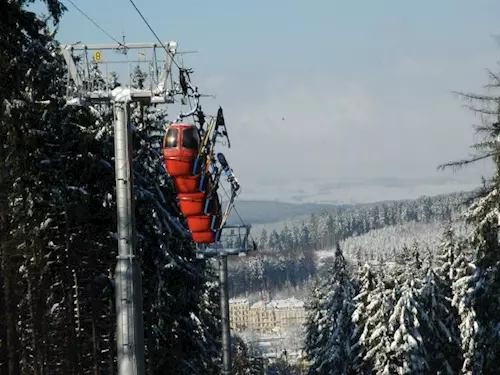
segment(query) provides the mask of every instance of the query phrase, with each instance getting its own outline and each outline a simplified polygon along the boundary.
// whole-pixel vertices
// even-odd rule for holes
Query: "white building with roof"
[[[248,299],[232,299],[229,301],[230,305],[230,320],[232,329],[238,331],[242,331],[247,329],[259,332],[259,333],[270,332],[276,329],[286,329],[290,327],[299,326],[305,323],[306,315],[303,301],[294,298],[290,298],[285,300],[259,301],[252,304]]]

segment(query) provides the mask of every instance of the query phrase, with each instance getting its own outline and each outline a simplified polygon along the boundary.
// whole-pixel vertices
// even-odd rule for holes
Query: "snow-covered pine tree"
[[[34,13],[26,10],[27,1],[4,2],[0,16],[0,67],[1,71],[0,86],[0,138],[2,142],[0,149],[0,287],[2,291],[2,309],[0,309],[1,332],[5,342],[0,347],[0,373],[17,374],[20,370],[20,348],[16,307],[19,299],[19,293],[16,289],[19,264],[23,256],[10,232],[17,228],[10,207],[12,199],[12,187],[19,177],[18,173],[26,156],[23,151],[27,130],[25,114],[33,107],[33,99],[29,95],[31,89],[35,89],[30,71],[37,68],[46,56],[45,46],[47,38],[44,34],[45,25]],[[63,10],[56,0],[49,10],[53,15],[54,23],[58,22]],[[40,43],[41,48],[32,48]],[[38,97],[40,93],[36,92],[33,96]]]
[[[479,349],[475,356],[476,367],[481,368],[482,374],[492,374],[500,371],[500,264],[499,225],[500,203],[497,198],[500,190],[500,160],[494,157],[496,168],[495,175],[491,184],[484,196],[478,198],[471,206],[467,220],[475,226],[470,238],[470,243],[476,253],[476,271],[471,281],[475,280],[474,292],[470,295],[475,311],[478,325],[477,340]]]
[[[237,335],[232,335],[231,340],[232,370],[235,375],[242,375],[247,374],[250,367],[250,363],[248,355],[248,350],[247,346],[241,337]]]
[[[17,2],[8,5],[12,8],[1,15],[17,15],[2,21],[2,42],[9,43],[9,48],[2,49],[14,55],[2,54],[10,62],[5,66],[9,72],[1,75],[7,85],[1,85],[0,90],[11,87],[12,91],[8,96],[2,91],[2,111],[0,128],[7,141],[1,151],[9,156],[8,160],[2,158],[2,170],[9,173],[2,182],[11,181],[10,189],[3,188],[2,201],[10,204],[4,224],[11,228],[7,237],[2,237],[3,257],[10,246],[17,248],[18,256],[3,258],[16,263],[15,274],[7,263],[2,261],[2,274],[12,276],[6,289],[14,294],[5,295],[7,327],[13,322],[17,327],[6,333],[9,363],[6,373],[17,374],[20,366],[24,372],[51,373],[85,371],[96,367],[96,356],[91,354],[97,344],[90,333],[94,320],[75,317],[74,310],[85,315],[86,304],[75,306],[75,285],[78,279],[74,273],[75,268],[86,267],[98,274],[106,273],[107,259],[113,255],[108,251],[103,253],[99,262],[87,261],[110,242],[99,235],[111,221],[102,210],[101,196],[88,187],[104,186],[112,180],[112,175],[106,172],[107,164],[102,165],[99,153],[106,152],[106,148],[85,137],[84,128],[89,125],[89,116],[79,109],[65,107],[65,69],[58,47],[44,21],[24,8],[26,2]],[[48,6],[54,20],[58,20],[62,9],[57,1],[51,1]],[[89,340],[75,340],[87,328]],[[8,84],[7,79],[13,79],[12,86]],[[19,321],[10,320],[14,315]],[[15,310],[21,308],[21,315]]]
[[[355,308],[352,314],[352,320],[354,327],[352,338],[352,354],[353,362],[352,366],[353,370],[356,374],[372,374],[371,362],[364,359],[368,350],[366,338],[365,328],[370,317],[367,313],[367,308],[371,302],[370,297],[375,288],[377,279],[371,267],[367,262],[358,270],[358,277],[359,291],[353,300]]]
[[[363,358],[363,367],[357,367],[356,373],[366,375],[371,374],[390,375],[390,361],[389,357],[392,338],[392,333],[389,326],[389,320],[394,310],[395,295],[393,289],[395,283],[389,274],[387,278],[377,277],[377,282],[375,287],[368,295],[369,302],[366,307],[366,320],[363,327],[363,331],[358,340],[359,344],[365,348],[366,352]],[[360,364],[357,360],[355,364]]]
[[[493,374],[500,371],[500,320],[498,312],[500,311],[500,247],[498,238],[500,203],[498,196],[500,189],[500,97],[498,93],[500,77],[497,73],[490,72],[490,89],[494,93],[485,95],[463,94],[466,99],[473,103],[472,107],[483,118],[483,125],[476,127],[477,133],[482,133],[485,137],[473,146],[479,152],[469,159],[446,164],[440,167],[461,167],[490,157],[493,162],[493,170],[492,177],[484,183],[466,214],[467,220],[473,227],[469,240],[471,246],[474,251],[474,259],[475,271],[467,278],[462,278],[459,284],[463,292],[467,290],[461,303],[461,312],[467,315],[462,317],[461,331],[463,337],[467,332],[467,344],[464,348],[464,373],[477,374]]]
[[[293,239],[291,230],[290,230],[286,224],[285,224],[279,234],[281,245],[282,243],[282,249],[286,251],[291,251],[293,248]]]
[[[351,349],[354,326],[351,320],[354,309],[354,304],[353,299],[357,291],[356,285],[353,281],[352,276],[339,244],[336,245],[335,258],[332,266],[329,272],[325,304],[324,306],[326,311],[324,317],[317,322],[326,329],[326,344],[320,348],[315,363],[317,363],[316,371],[321,374],[347,374],[351,371],[353,359]]]
[[[310,295],[309,299],[305,304],[307,314],[305,326],[306,333],[304,343],[304,347],[309,365],[309,373],[314,374],[319,365],[318,361],[321,352],[326,344],[328,327],[323,325],[322,323],[326,314],[326,304],[325,285],[321,282],[319,278],[314,278],[311,284]]]
[[[310,244],[308,250],[315,250],[319,248],[320,241],[319,236],[319,221],[317,216],[313,213],[310,216],[310,217],[308,225],[309,237]]]
[[[232,365],[232,370],[234,375],[259,375],[263,374],[264,368],[262,354],[252,347],[247,345],[239,335],[233,335],[231,340],[233,364]]]
[[[477,349],[477,342],[476,337],[478,325],[477,324],[475,311],[471,303],[471,294],[474,289],[473,287],[476,268],[472,260],[472,256],[466,252],[468,244],[464,241],[457,241],[456,251],[453,262],[450,267],[450,277],[452,277],[452,290],[453,296],[452,303],[452,307],[456,309],[458,313],[461,346],[461,350],[463,358],[461,373],[465,375],[472,375],[480,372],[474,370],[474,360]]]
[[[463,361],[460,336],[458,310],[453,304],[453,285],[456,273],[454,267],[460,246],[460,240],[456,236],[450,222],[444,230],[442,241],[439,248],[439,252],[436,256],[436,265],[432,268],[428,267],[422,298],[424,307],[428,313],[431,326],[431,330],[424,335],[428,352],[430,356],[429,363],[431,369],[438,370],[443,374],[455,374],[460,372]]]
[[[108,370],[112,372],[114,367],[113,320],[114,310],[108,277],[109,271],[115,267],[116,246],[111,235],[115,221],[115,206],[107,201],[114,187],[113,171],[109,163],[112,153],[112,144],[98,140],[91,136],[92,118],[87,110],[69,107],[64,107],[65,69],[60,59],[57,79],[51,76],[50,81],[58,84],[58,108],[47,109],[42,119],[50,119],[50,126],[37,134],[45,136],[39,140],[37,181],[43,194],[37,211],[44,213],[46,218],[39,230],[45,248],[46,278],[51,283],[39,289],[46,291],[47,313],[54,317],[43,331],[49,333],[45,356],[53,360],[45,362],[53,373],[79,369],[83,371]],[[59,332],[64,339],[64,347],[58,337],[50,332]],[[57,72],[54,66],[44,71]],[[54,45],[54,55],[57,50]]]
[[[452,375],[459,372],[462,364],[461,355],[460,339],[458,331],[458,326],[457,315],[454,308],[451,305],[451,287],[447,280],[442,278],[430,267],[425,278],[421,298],[421,304],[428,317],[428,321],[423,324],[421,331],[423,338],[425,348],[428,355],[428,363],[431,373],[435,373]]]
[[[421,281],[418,276],[420,270],[415,267],[413,263],[409,263],[403,271],[397,274],[395,278],[396,282],[392,289],[396,297],[396,302],[388,323],[389,327],[389,331],[393,336],[389,349],[389,369],[391,373],[406,374],[425,374],[429,369],[428,359],[429,359],[422,334],[422,329],[429,324],[429,319],[423,307],[420,302],[422,286]]]
[[[312,240],[309,226],[304,222],[302,222],[300,228],[300,248],[305,249],[311,249],[312,245]]]
[[[258,241],[260,250],[261,249],[266,249],[268,244],[268,240],[267,231],[264,227],[261,232],[261,234]]]

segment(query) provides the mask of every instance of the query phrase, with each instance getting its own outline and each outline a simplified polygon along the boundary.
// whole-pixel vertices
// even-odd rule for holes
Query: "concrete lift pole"
[[[145,369],[143,307],[141,271],[140,265],[135,253],[136,242],[135,225],[134,185],[133,180],[131,129],[129,122],[129,107],[131,102],[160,103],[172,103],[175,92],[167,90],[167,79],[171,72],[172,61],[177,49],[177,43],[169,42],[162,45],[155,43],[136,43],[62,46],[61,52],[65,59],[68,67],[68,78],[72,80],[77,93],[70,100],[68,96],[68,104],[81,105],[96,103],[107,103],[113,105],[117,213],[118,251],[115,278],[115,289],[117,324],[116,328],[117,346],[117,363],[119,375],[144,375]],[[94,60],[100,62],[102,50],[117,50],[125,53],[130,49],[159,48],[167,48],[170,53],[166,53],[164,69],[160,77],[156,77],[158,85],[147,90],[138,90],[120,86],[112,89],[92,87],[92,83],[78,71],[73,55],[73,51],[95,51]]]
[[[222,353],[223,371],[223,375],[231,375],[232,371],[231,350],[230,322],[229,311],[228,275],[228,263],[227,254],[221,254],[219,258],[219,269],[220,291],[221,324],[222,326]]]
[[[144,334],[141,268],[138,260],[135,256],[135,225],[131,133],[128,113],[129,105],[127,101],[120,103],[114,103],[114,129],[117,213],[118,235],[118,253],[115,274],[115,293],[117,312],[117,358],[118,374],[127,375],[144,374],[145,359],[144,352]]]

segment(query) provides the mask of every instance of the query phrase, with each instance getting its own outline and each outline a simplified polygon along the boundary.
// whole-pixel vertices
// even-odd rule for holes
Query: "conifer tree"
[[[356,286],[354,283],[346,261],[339,245],[337,243],[334,262],[329,272],[328,285],[329,290],[326,295],[325,304],[325,315],[317,322],[326,329],[325,336],[326,342],[317,352],[315,360],[316,366],[315,370],[322,374],[346,374],[351,371],[352,363],[352,354],[351,350],[354,327],[351,319],[354,308],[353,299],[356,293]]]
[[[493,163],[493,170],[492,177],[484,182],[466,215],[467,221],[474,227],[469,239],[470,244],[474,252],[474,270],[468,277],[464,276],[458,283],[462,291],[463,299],[459,304],[462,318],[461,329],[463,341],[467,336],[467,344],[464,348],[464,372],[473,374],[480,373],[485,374],[496,373],[500,368],[500,343],[498,339],[500,332],[500,320],[498,313],[500,306],[500,248],[498,236],[500,203],[498,199],[498,193],[500,186],[500,98],[498,92],[500,78],[495,72],[490,72],[490,87],[492,95],[461,94],[472,103],[471,108],[482,116],[483,125],[476,127],[477,132],[486,135],[483,139],[472,146],[477,150],[477,154],[468,159],[443,165],[440,168],[452,167],[459,168],[490,157]]]
[[[428,317],[428,321],[423,324],[422,331],[424,345],[428,355],[428,361],[429,369],[437,373],[453,375],[459,372],[461,365],[461,352],[457,316],[454,309],[451,305],[451,286],[446,279],[441,278],[432,268],[429,268],[425,280],[421,298],[423,307]]]
[[[389,349],[389,362],[391,371],[403,374],[425,374],[429,369],[429,359],[422,335],[422,328],[429,324],[429,319],[427,313],[419,302],[421,290],[420,280],[414,277],[413,273],[409,272],[403,277],[399,278],[396,288],[396,294],[398,298],[394,306],[394,310],[389,319],[389,330],[393,335]]]
[[[369,302],[366,307],[366,320],[363,326],[363,330],[358,340],[359,344],[366,352],[362,359],[363,361],[362,367],[357,366],[356,370],[358,374],[390,374],[390,345],[392,338],[392,333],[389,326],[389,319],[394,310],[395,294],[393,290],[394,283],[392,279],[385,280],[379,277],[373,290],[369,292],[368,297]]]
[[[463,361],[460,337],[458,309],[453,304],[453,285],[456,278],[455,262],[460,251],[460,239],[456,238],[452,228],[449,224],[445,229],[436,259],[437,263],[435,268],[428,268],[423,295],[424,304],[432,325],[431,329],[426,335],[428,350],[431,357],[431,369],[441,369],[442,373],[454,374],[460,371]]]
[[[325,292],[326,286],[316,277],[311,284],[311,296],[309,301],[305,305],[307,313],[306,324],[305,349],[308,360],[310,364],[310,373],[313,374],[318,368],[319,364],[317,363],[321,352],[327,341],[327,335],[328,325],[323,324],[326,313],[326,297]]]
[[[372,371],[370,362],[364,359],[368,350],[366,339],[365,327],[367,329],[367,322],[370,317],[367,312],[367,308],[370,304],[371,293],[374,291],[377,280],[375,275],[372,269],[368,263],[366,263],[359,269],[359,292],[354,298],[355,308],[352,315],[352,321],[354,324],[354,329],[352,337],[353,367],[357,374],[368,374]]]

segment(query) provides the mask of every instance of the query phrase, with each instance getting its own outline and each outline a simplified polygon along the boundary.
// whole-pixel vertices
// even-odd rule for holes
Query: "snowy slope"
[[[400,250],[404,245],[409,246],[416,242],[420,244],[422,248],[436,249],[436,246],[440,243],[444,228],[444,224],[438,222],[430,223],[421,223],[411,222],[404,225],[399,225],[386,227],[370,231],[368,233],[358,236],[350,237],[340,243],[346,257],[353,261],[358,261],[359,249],[363,249],[367,252],[361,254],[368,256],[370,260],[374,260],[381,256],[386,259],[391,257],[393,249]],[[334,249],[316,251],[316,255],[318,266],[324,264],[326,259],[333,257],[334,253]],[[467,226],[462,222],[455,222],[453,225],[457,235],[465,234],[467,230]]]

